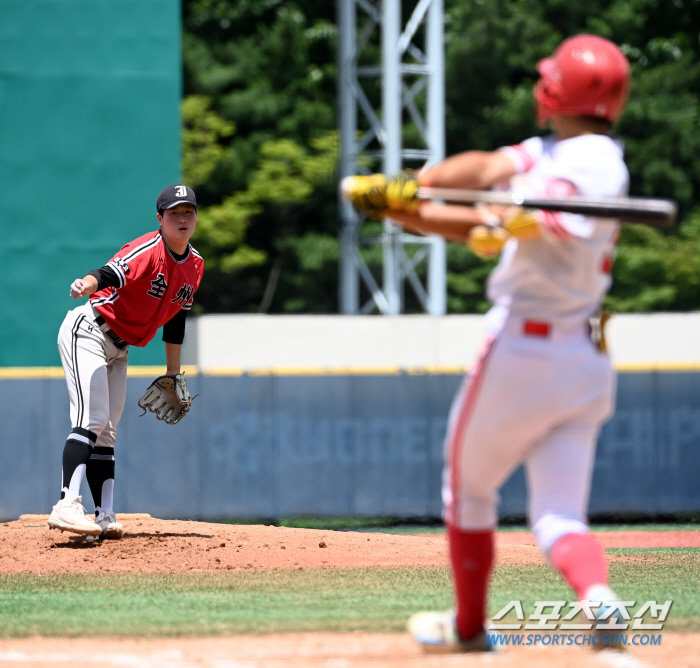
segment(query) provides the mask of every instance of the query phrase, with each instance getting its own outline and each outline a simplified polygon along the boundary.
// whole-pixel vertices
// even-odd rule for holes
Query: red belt
[[[537,336],[545,338],[549,336],[551,332],[551,324],[545,321],[525,320],[523,323],[523,334],[531,336]]]

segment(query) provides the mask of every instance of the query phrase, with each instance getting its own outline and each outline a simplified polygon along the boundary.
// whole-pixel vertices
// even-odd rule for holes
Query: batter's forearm
[[[509,158],[502,152],[470,151],[452,156],[433,166],[421,170],[418,177],[421,186],[445,188],[481,189],[489,188],[494,185],[508,180],[516,173],[515,167]]]
[[[420,207],[417,213],[411,213],[400,211],[390,210],[385,213],[387,217],[397,221],[408,231],[426,234],[439,234],[449,241],[463,243],[467,240],[470,230],[475,226],[484,224],[484,219],[481,213],[472,207],[464,206],[434,204],[430,202],[425,202]]]
[[[166,375],[178,375],[181,371],[181,354],[182,344],[176,344],[165,342],[166,365],[167,365]]]

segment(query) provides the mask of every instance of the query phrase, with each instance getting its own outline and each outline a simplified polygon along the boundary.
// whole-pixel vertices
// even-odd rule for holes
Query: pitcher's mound
[[[87,541],[82,536],[47,528],[48,515],[22,515],[18,521],[0,523],[0,573],[94,573],[98,572],[149,573],[173,573],[204,571],[324,568],[387,568],[449,566],[445,533],[402,535],[215,523],[158,519],[145,512],[117,515],[125,528],[124,539]],[[530,534],[519,532],[502,532],[497,534],[496,554],[498,564],[545,564],[544,559]],[[700,532],[683,532],[685,537],[669,532],[637,532],[643,535],[636,539],[638,547],[660,546],[700,545]],[[602,532],[596,535],[605,547],[632,547],[624,532]],[[610,556],[612,561],[626,557]]]

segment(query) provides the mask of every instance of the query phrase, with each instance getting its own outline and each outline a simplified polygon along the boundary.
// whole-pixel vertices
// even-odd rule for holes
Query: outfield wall
[[[57,332],[67,310],[75,306],[68,294],[71,281],[106,263],[127,241],[158,228],[155,204],[160,189],[181,179],[180,123],[181,79],[181,3],[177,0],[0,0],[0,178],[3,208],[3,242],[0,246],[2,299],[0,303],[0,366],[40,366],[61,364],[56,347]],[[154,364],[151,345],[133,355],[143,364]]]
[[[439,516],[443,439],[450,402],[472,359],[466,354],[467,342],[477,348],[481,323],[479,316],[454,316],[455,320],[426,318],[361,318],[353,330],[355,318],[334,317],[335,323],[288,321],[283,317],[255,319],[255,328],[267,321],[267,330],[249,329],[245,316],[233,319],[236,331],[218,331],[219,346],[257,356],[246,369],[207,365],[186,369],[192,394],[199,394],[188,417],[175,427],[166,425],[149,414],[140,418],[136,400],[161,368],[133,367],[117,447],[116,510],[123,512],[146,512],[165,518],[277,517],[307,515],[350,516]],[[595,468],[591,512],[700,513],[700,363],[680,360],[657,362],[619,362],[618,411],[602,432]],[[20,513],[47,513],[57,498],[61,477],[61,450],[70,428],[65,385],[60,368],[6,369],[0,369],[0,401],[4,408],[2,462],[0,469],[0,519],[16,518]],[[619,345],[626,330],[640,347],[647,333],[654,334],[645,351],[663,334],[665,357],[678,356],[697,333],[698,318],[693,315],[664,319],[659,316],[616,316],[618,333],[612,337]],[[521,470],[504,486],[500,515],[522,515],[525,511],[525,489]],[[324,328],[342,326],[345,346],[360,356],[332,354],[341,364],[331,365],[318,351],[338,345],[325,339]],[[189,324],[189,346],[214,346],[203,318]],[[387,364],[360,366],[357,361],[370,362],[368,340],[379,346],[390,341]],[[449,369],[450,341],[447,330],[457,333],[466,362]],[[431,349],[440,358],[410,357],[409,351],[424,353],[429,332],[445,344]],[[91,508],[88,486],[83,487],[87,506]]]
[[[187,362],[207,372],[236,372],[266,369],[284,370],[401,369],[464,370],[476,359],[484,334],[484,318],[480,315],[450,315],[439,317],[422,315],[380,316],[280,316],[256,315],[206,315],[188,321],[184,352]],[[615,314],[606,327],[608,346],[612,360],[620,368],[626,370],[645,368],[700,368],[700,313],[661,313],[657,314]]]

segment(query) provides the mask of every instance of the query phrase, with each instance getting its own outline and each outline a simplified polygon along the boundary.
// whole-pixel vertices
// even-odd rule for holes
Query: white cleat
[[[498,651],[499,647],[489,643],[486,631],[482,631],[473,638],[468,640],[463,640],[459,637],[455,623],[455,615],[453,611],[444,612],[420,612],[413,615],[408,622],[408,630],[416,641],[426,653],[484,653]]]
[[[618,609],[610,613],[611,606],[605,604],[620,600],[614,591],[605,585],[593,585],[585,594],[585,600],[602,602],[596,613],[596,620],[607,625],[613,625],[626,626],[625,621]],[[627,636],[626,629],[611,629],[595,628],[592,648],[596,651],[609,650],[627,652]]]
[[[124,528],[122,524],[116,520],[116,516],[113,512],[107,513],[101,510],[95,520],[95,523],[99,525],[102,531],[101,538],[106,539],[122,539],[124,534]]]
[[[87,536],[99,536],[102,532],[102,527],[93,521],[87,516],[84,508],[81,503],[82,496],[70,497],[67,496],[63,499],[59,500],[53,508],[48,520],[48,526],[63,531],[67,531]]]

